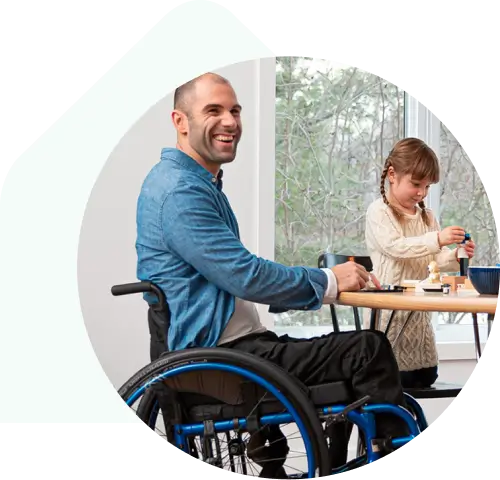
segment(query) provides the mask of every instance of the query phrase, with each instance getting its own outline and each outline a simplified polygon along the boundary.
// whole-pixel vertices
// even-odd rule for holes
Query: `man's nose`
[[[222,117],[221,122],[224,126],[233,127],[237,126],[236,125],[236,121],[234,117],[231,112],[225,112]]]

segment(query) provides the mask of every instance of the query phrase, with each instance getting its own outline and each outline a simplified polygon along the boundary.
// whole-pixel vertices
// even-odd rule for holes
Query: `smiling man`
[[[219,347],[234,348],[258,355],[280,365],[307,385],[341,381],[349,382],[356,397],[370,396],[372,402],[404,404],[398,369],[390,344],[382,333],[373,331],[334,333],[311,339],[293,339],[286,336],[279,337],[261,324],[255,303],[269,305],[282,310],[318,310],[324,304],[333,303],[341,291],[356,291],[365,287],[370,275],[361,265],[351,262],[324,269],[301,266],[287,266],[258,257],[248,251],[240,241],[238,224],[229,202],[222,190],[222,165],[234,161],[242,132],[241,109],[230,81],[218,75],[209,72],[178,88],[175,93],[172,121],[177,131],[177,148],[163,148],[159,164],[155,165],[145,180],[138,200],[137,231],[138,279],[155,283],[165,292],[171,315],[168,333],[164,327],[164,320],[150,307],[149,316],[152,341],[151,358],[157,358],[165,349],[176,350],[194,347]],[[387,420],[383,426],[396,434],[406,434],[404,427]],[[347,444],[339,450],[345,459]],[[343,462],[341,458],[332,460],[335,465]],[[146,297],[150,305],[156,299]],[[378,279],[372,281],[380,288]]]
[[[177,147],[192,158],[212,174],[217,175],[221,165],[228,162],[232,162],[236,156],[237,148],[242,132],[242,127],[240,115],[242,108],[237,101],[236,95],[229,82],[219,75],[208,73],[185,84],[177,89],[174,96],[174,110],[172,114],[172,119],[179,135]]]

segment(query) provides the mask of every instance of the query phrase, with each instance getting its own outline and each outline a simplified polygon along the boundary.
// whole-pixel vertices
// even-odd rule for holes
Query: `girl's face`
[[[412,178],[410,174],[401,175],[397,175],[392,167],[389,167],[388,176],[390,184],[390,196],[405,210],[412,213],[415,211],[415,206],[427,196],[431,184],[427,179],[421,180],[416,180]]]

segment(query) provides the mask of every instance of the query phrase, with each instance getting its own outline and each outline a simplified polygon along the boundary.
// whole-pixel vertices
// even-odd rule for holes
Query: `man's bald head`
[[[219,84],[225,84],[231,86],[230,81],[220,75],[214,73],[208,72],[193,79],[178,87],[174,93],[174,109],[182,111],[188,116],[190,113],[190,107],[196,96],[196,87],[199,82],[204,81],[212,81]]]
[[[232,162],[235,157],[237,148],[242,132],[241,112],[242,108],[238,101],[235,91],[229,81],[225,78],[213,73],[206,73],[180,86],[175,92],[174,99],[174,108],[171,115],[172,121],[177,133],[177,148],[185,153],[214,175],[217,175],[221,164]]]

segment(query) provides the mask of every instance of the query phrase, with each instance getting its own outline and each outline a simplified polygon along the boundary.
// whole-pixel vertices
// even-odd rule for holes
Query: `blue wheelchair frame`
[[[153,387],[174,376],[193,371],[214,370],[236,374],[254,382],[269,391],[286,408],[286,412],[265,414],[258,419],[261,425],[277,425],[296,422],[304,442],[308,464],[307,478],[314,478],[316,467],[312,443],[302,417],[286,396],[272,383],[253,371],[237,366],[219,362],[209,361],[198,363],[189,363],[166,369],[157,374],[153,365],[161,363],[161,357],[145,367],[121,387],[119,393],[128,406],[132,406],[139,398],[152,391]],[[333,470],[330,474],[340,473],[378,460],[382,454],[372,446],[377,442],[375,427],[375,416],[382,413],[396,415],[406,422],[410,436],[388,439],[382,447],[397,449],[413,439],[428,426],[423,410],[416,399],[405,392],[405,398],[409,409],[390,404],[367,404],[368,396],[350,404],[337,404],[319,407],[311,403],[318,417],[325,421],[327,426],[332,422],[351,422],[357,426],[365,441],[366,453],[352,460],[342,467]],[[159,299],[159,308],[164,310],[169,315],[167,302],[163,292],[151,282],[139,282],[131,284],[117,285],[111,288],[114,296],[135,293],[153,292]],[[174,424],[174,444],[180,449],[189,454],[188,437],[195,435],[203,436],[206,426],[203,421],[202,422]],[[217,433],[229,432],[235,428],[235,418],[213,421],[213,430]],[[154,428],[160,408],[157,400],[148,418],[141,418],[150,428]],[[238,428],[245,429],[247,420],[243,417],[237,419]],[[288,478],[295,478],[293,474]]]

